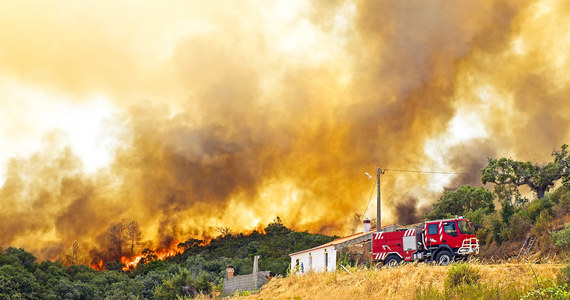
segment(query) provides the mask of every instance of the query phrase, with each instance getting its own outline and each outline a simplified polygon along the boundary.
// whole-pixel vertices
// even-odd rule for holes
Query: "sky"
[[[135,221],[141,225],[146,246],[157,247],[173,241],[215,235],[221,226],[239,232],[262,226],[279,216],[287,226],[300,230],[343,235],[351,232],[355,217],[375,218],[374,184],[364,173],[375,174],[376,168],[471,173],[478,173],[489,157],[509,157],[541,163],[549,160],[551,152],[568,142],[570,71],[569,3],[559,0],[429,1],[188,1],[5,1],[0,2],[0,191],[0,246],[26,247],[42,257],[54,258],[77,241],[87,251],[103,250],[108,228],[117,223]],[[388,171],[382,176],[383,224],[417,222],[447,187],[481,183],[479,176],[431,174]]]

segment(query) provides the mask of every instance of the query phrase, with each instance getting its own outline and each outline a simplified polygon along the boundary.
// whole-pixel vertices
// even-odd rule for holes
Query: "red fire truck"
[[[466,219],[462,217],[457,217],[453,219],[437,220],[429,221],[411,228],[400,229],[390,232],[381,232],[373,234],[372,249],[372,255],[374,260],[382,262],[388,266],[394,266],[398,264],[402,261],[419,261],[430,262],[434,261],[442,265],[448,265],[451,261],[461,259],[479,252],[479,244],[477,239],[474,234],[472,224]]]

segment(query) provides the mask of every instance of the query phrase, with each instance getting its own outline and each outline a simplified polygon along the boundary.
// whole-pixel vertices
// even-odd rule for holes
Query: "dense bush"
[[[507,230],[506,235],[509,240],[517,240],[525,237],[531,225],[531,220],[527,216],[522,213],[518,212],[513,215],[510,220]]]
[[[570,299],[570,292],[566,286],[560,286],[556,284],[551,285],[546,287],[540,287],[536,289],[529,292],[520,299],[526,300],[543,299],[558,299],[562,300],[566,299]]]
[[[529,216],[533,222],[536,222],[539,217],[540,217],[541,213],[545,212],[545,215],[552,215],[552,208],[555,204],[553,200],[554,196],[550,194],[541,199],[536,199],[530,203],[526,210]]]
[[[570,250],[570,224],[567,224],[564,229],[556,232],[552,232],[552,239],[555,246],[564,248]]]
[[[570,265],[565,266],[567,267],[561,269],[557,277],[557,281],[559,285],[565,285],[570,286]]]
[[[494,205],[493,201],[494,197],[493,193],[483,187],[475,187],[468,185],[464,185],[453,191],[446,191],[442,197],[433,206],[433,210],[426,215],[426,219],[438,219],[457,216],[455,215],[463,215],[470,210],[475,211],[481,209],[491,212],[494,211]]]
[[[473,267],[466,263],[460,263],[452,266],[449,270],[446,277],[445,281],[445,285],[447,288],[451,288],[463,285],[472,285],[477,284],[480,278],[479,270]]]
[[[535,225],[532,231],[533,235],[537,236],[541,236],[545,234],[548,230],[550,226],[550,224],[552,220],[551,212],[550,211],[545,209],[540,212],[539,217],[535,220]]]

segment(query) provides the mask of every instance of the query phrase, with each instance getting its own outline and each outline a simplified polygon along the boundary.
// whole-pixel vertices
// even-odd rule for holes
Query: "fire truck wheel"
[[[452,255],[449,251],[445,250],[443,250],[437,254],[436,259],[437,263],[440,265],[448,265],[452,260]]]
[[[398,265],[401,261],[401,259],[399,256],[395,255],[390,255],[385,259],[384,264],[385,266],[390,267],[394,267]]]

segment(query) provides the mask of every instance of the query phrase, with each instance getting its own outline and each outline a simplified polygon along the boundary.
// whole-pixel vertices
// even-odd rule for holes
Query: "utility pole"
[[[381,190],[380,175],[385,173],[384,172],[381,168],[378,168],[377,173],[377,232],[380,232],[381,230]]]

